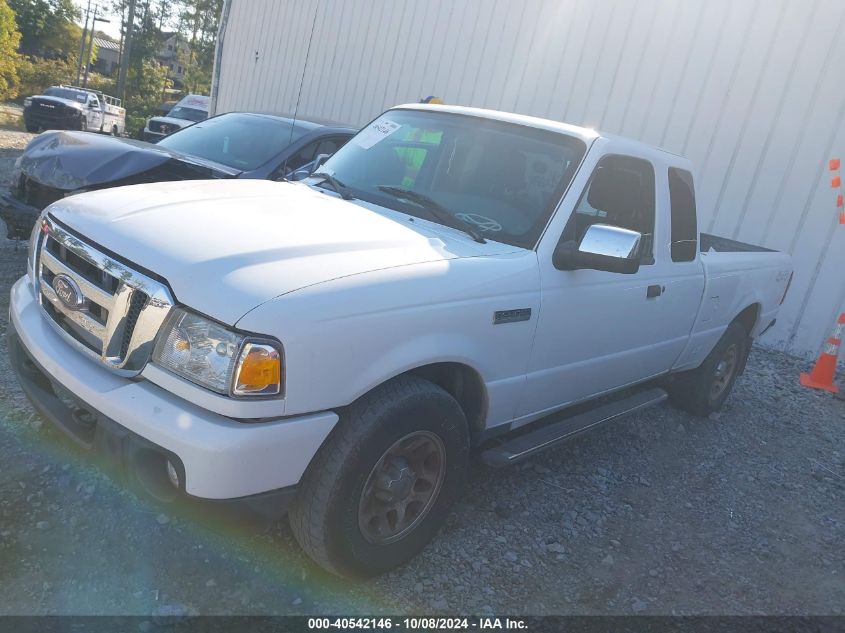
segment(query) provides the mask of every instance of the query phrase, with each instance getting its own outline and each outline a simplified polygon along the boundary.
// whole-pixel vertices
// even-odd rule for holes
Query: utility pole
[[[126,24],[126,7],[125,0],[123,0],[120,5],[121,9],[120,18],[120,35],[118,59],[118,68],[122,65],[123,54],[125,34]]]
[[[128,66],[130,62],[131,46],[134,27],[134,20],[136,0],[129,0],[127,22],[125,26],[126,30],[124,41],[124,49],[122,52],[118,83],[118,99],[125,100],[125,88]]]
[[[85,20],[84,27],[81,38],[78,59],[76,78],[74,85],[79,85],[82,66],[82,60],[84,55],[86,38],[88,26],[88,22],[91,9],[91,0],[88,0],[87,8],[85,14]]]
[[[94,34],[97,20],[97,12],[99,7],[95,5],[90,34],[90,41],[87,52],[85,66],[83,85],[84,88],[87,88],[89,73],[91,53],[92,53]]]
[[[103,18],[98,18],[97,13],[100,7],[95,6],[90,35],[90,40],[87,54],[85,70],[83,87],[87,88],[90,63],[90,59],[92,54],[93,42],[95,36],[96,26],[97,22],[109,23],[110,20]]]

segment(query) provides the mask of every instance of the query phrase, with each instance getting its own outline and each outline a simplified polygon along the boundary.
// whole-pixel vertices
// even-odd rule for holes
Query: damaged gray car
[[[331,155],[351,138],[357,130],[347,126],[315,120],[256,113],[228,113],[211,118],[179,131],[154,144],[136,140],[110,137],[75,131],[56,131],[43,133],[32,140],[16,163],[9,192],[0,192],[0,215],[7,225],[7,238],[27,239],[42,209],[67,196],[82,192],[127,185],[162,181],[231,178],[286,179]]]

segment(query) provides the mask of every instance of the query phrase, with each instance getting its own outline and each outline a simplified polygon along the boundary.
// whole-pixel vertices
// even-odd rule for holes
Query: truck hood
[[[302,184],[254,180],[219,180],[156,183],[96,191],[69,197],[49,207],[50,214],[60,222],[117,255],[166,279],[178,302],[233,326],[247,311],[275,297],[325,281],[386,268],[465,257],[513,252],[521,249],[495,242],[479,243],[457,231],[397,213],[376,211],[377,207],[345,201]]]
[[[77,101],[70,99],[46,95],[38,95],[31,98],[39,100],[37,101],[49,102],[62,105],[80,110],[84,110],[84,105]]]
[[[174,160],[185,164],[196,165],[226,176],[239,175],[240,171],[194,156],[185,155],[150,143],[89,133],[69,131],[44,132],[32,140],[21,157],[20,168],[25,175],[43,185],[69,192],[80,188],[97,186],[130,178]]]
[[[173,126],[179,129],[190,126],[197,122],[191,120],[173,117],[163,116],[152,117],[149,121],[153,121],[166,124],[170,126]]]

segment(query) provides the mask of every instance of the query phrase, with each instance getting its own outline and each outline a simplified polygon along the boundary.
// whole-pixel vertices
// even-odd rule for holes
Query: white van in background
[[[142,134],[142,139],[151,142],[155,142],[176,131],[194,124],[207,118],[209,113],[210,97],[203,95],[189,94],[179,101],[166,116],[153,117],[148,120]]]

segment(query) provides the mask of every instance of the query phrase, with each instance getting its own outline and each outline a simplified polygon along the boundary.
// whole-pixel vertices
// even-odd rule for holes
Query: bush
[[[59,59],[30,58],[22,60],[18,70],[20,80],[17,93],[17,101],[21,102],[27,97],[40,94],[47,88],[54,85],[72,83],[76,74],[76,66],[72,62]]]

